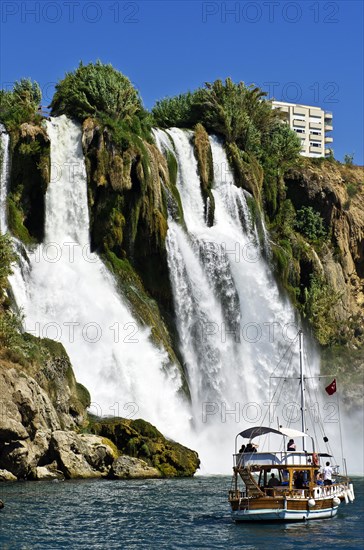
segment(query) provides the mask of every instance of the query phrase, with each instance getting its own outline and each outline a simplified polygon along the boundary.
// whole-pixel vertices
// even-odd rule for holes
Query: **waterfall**
[[[189,379],[195,423],[200,434],[198,450],[208,471],[225,471],[234,437],[239,430],[248,425],[259,425],[268,409],[263,405],[269,401],[269,378],[285,348],[289,345],[297,329],[295,314],[287,299],[282,297],[262,254],[256,228],[248,207],[246,192],[236,187],[223,146],[215,136],[210,138],[214,168],[213,194],[215,203],[215,217],[213,227],[208,227],[204,215],[204,207],[197,162],[191,141],[192,133],[174,128],[165,131],[155,130],[156,141],[162,152],[167,149],[174,150],[178,165],[177,187],[180,194],[188,233],[170,220],[167,241],[168,258],[181,349]]]
[[[180,398],[181,378],[177,367],[169,364],[167,353],[153,344],[150,339],[150,329],[139,325],[118,293],[115,282],[97,255],[90,251],[89,238],[89,222],[86,173],[81,144],[81,126],[62,116],[47,121],[47,130],[51,144],[51,178],[46,195],[46,215],[45,240],[30,256],[30,270],[25,275],[26,297],[15,284],[14,292],[25,314],[25,330],[39,336],[52,338],[63,343],[70,357],[77,380],[86,386],[91,392],[93,413],[146,419],[158,425],[160,430],[170,436],[189,429],[189,414],[187,406]]]

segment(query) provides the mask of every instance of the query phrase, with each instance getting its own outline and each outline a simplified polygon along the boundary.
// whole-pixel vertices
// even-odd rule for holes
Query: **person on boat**
[[[256,452],[256,450],[250,442],[249,442],[245,448],[245,453],[251,453]]]
[[[296,447],[295,443],[293,439],[290,439],[287,446],[287,451],[296,451]]]
[[[268,483],[268,487],[272,488],[277,486],[281,484],[280,483],[278,479],[276,478],[274,472],[273,474],[272,472],[271,477]]]
[[[322,478],[322,474],[318,471],[317,470],[316,477],[316,484],[321,486],[324,483]]]
[[[303,475],[302,472],[296,472],[296,473],[294,481],[294,487],[297,489],[303,489],[304,485]]]
[[[323,476],[324,484],[325,486],[330,485],[332,485],[332,478],[333,470],[330,465],[330,462],[326,462],[326,466],[323,469]]]
[[[244,453],[245,451],[245,445],[243,444],[239,450],[239,453]]]

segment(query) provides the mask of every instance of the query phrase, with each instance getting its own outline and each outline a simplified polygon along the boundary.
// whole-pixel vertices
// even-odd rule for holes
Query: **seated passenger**
[[[254,452],[254,450],[253,446],[250,442],[246,445],[244,453],[250,453]]]
[[[322,478],[322,474],[318,472],[316,476],[316,484],[319,485],[323,485],[324,483]]]
[[[271,476],[271,478],[268,483],[268,487],[275,487],[279,485],[280,485],[280,483],[278,479],[276,478],[274,473],[272,473]]]
[[[239,450],[239,453],[244,453],[245,451],[245,445],[243,444]]]
[[[298,472],[295,477],[294,483],[294,487],[297,489],[303,489],[304,485],[303,477],[302,472]]]
[[[287,451],[294,451],[296,450],[296,446],[293,439],[290,439],[287,446]]]

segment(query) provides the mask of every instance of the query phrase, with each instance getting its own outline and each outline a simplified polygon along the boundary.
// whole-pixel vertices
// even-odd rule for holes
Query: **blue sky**
[[[333,112],[335,157],[342,160],[345,153],[354,153],[354,162],[363,164],[363,1],[317,1],[313,0],[289,1],[267,0],[223,2],[213,1],[122,1],[114,0],[92,1],[84,0],[28,1],[1,0],[1,34],[0,75],[1,87],[7,87],[20,77],[31,77],[41,84],[45,95],[44,104],[52,98],[54,83],[76,67],[81,59],[84,63],[97,60],[111,63],[129,77],[139,90],[146,107],[150,108],[157,99],[201,86],[204,82],[229,76],[234,80],[258,84],[277,99],[316,105]]]

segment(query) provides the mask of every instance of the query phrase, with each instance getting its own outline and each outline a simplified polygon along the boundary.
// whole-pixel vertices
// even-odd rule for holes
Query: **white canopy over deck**
[[[282,436],[291,438],[298,437],[307,437],[309,434],[293,429],[280,427],[279,430],[269,427],[259,426],[255,427],[249,428],[241,432],[237,435],[248,439],[252,439],[256,437],[270,433],[282,435]]]

